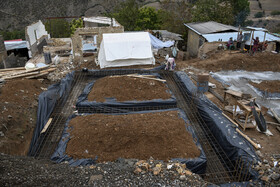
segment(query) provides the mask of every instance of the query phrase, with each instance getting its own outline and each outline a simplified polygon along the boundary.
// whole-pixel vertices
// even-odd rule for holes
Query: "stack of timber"
[[[24,67],[16,68],[0,69],[0,79],[6,81],[18,78],[26,78],[28,79],[37,78],[41,77],[46,76],[51,72],[55,71],[56,69],[57,68],[53,68],[48,65],[48,66],[26,70]]]

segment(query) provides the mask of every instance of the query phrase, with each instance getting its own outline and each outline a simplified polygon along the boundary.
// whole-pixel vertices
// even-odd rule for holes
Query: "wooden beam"
[[[4,72],[18,70],[25,70],[25,67],[20,67],[16,68],[12,68],[0,69],[0,72]]]
[[[252,140],[245,134],[239,130],[238,126],[239,125],[235,122],[225,114],[223,112],[222,114],[230,121],[237,127],[236,130],[237,132],[252,144],[256,149],[260,149],[260,146],[257,144]]]
[[[46,131],[51,123],[53,119],[54,118],[49,118],[49,119],[45,125],[41,132],[41,134],[46,132]]]
[[[36,75],[40,73],[38,70],[37,72],[33,72],[19,75],[10,77],[3,77],[4,80],[9,80],[17,78],[21,78],[29,76]]]
[[[280,122],[280,118],[274,110],[275,109],[270,109],[273,115],[276,119],[278,122],[279,124]]]

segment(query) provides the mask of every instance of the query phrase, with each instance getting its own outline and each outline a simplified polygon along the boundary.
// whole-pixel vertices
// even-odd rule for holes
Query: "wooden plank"
[[[260,149],[260,145],[259,147],[258,144],[257,144],[250,139],[249,137],[239,130],[238,126],[239,125],[235,122],[225,114],[223,112],[222,114],[230,121],[237,127],[236,130],[237,132],[252,144],[256,149]]]
[[[236,131],[241,135],[252,144],[255,148],[255,149],[259,149],[262,147],[257,144],[245,134],[242,132],[237,128],[236,127]]]
[[[229,89],[229,90],[224,91],[228,94],[238,97],[242,98],[243,94],[244,93],[232,90]]]
[[[270,109],[273,115],[278,122],[279,124],[280,122],[280,118],[274,110],[275,109]]]
[[[17,78],[21,78],[33,75],[35,75],[40,73],[38,70],[37,72],[33,72],[19,75],[10,77],[3,77],[4,80],[9,80]]]
[[[134,75],[126,75],[126,76],[138,78],[148,79],[153,80],[164,82],[166,82],[166,80],[162,79],[154,78],[142,76]]]
[[[49,118],[49,119],[45,125],[41,132],[41,134],[46,132],[46,131],[51,123],[53,118]]]
[[[0,69],[0,72],[4,72],[18,70],[25,70],[25,67],[20,67],[16,68],[12,68]]]
[[[40,73],[40,74],[26,77],[24,78],[30,79],[44,76],[49,74],[49,72],[43,72],[45,73]]]
[[[43,70],[49,68],[49,65],[47,65],[47,66],[39,68],[29,69],[31,70],[19,71],[19,72],[6,75],[8,78],[10,76],[14,76],[27,73],[37,71]]]

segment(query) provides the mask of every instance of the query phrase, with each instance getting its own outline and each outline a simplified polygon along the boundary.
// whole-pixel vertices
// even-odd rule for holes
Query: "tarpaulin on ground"
[[[109,113],[116,112],[126,112],[126,110],[133,110],[134,107],[139,107],[160,106],[165,106],[176,105],[176,99],[174,95],[173,96],[170,90],[167,91],[171,94],[171,99],[157,99],[142,101],[135,101],[137,100],[129,101],[124,101],[122,102],[118,101],[114,98],[106,98],[106,102],[88,101],[88,95],[91,91],[94,85],[95,81],[92,81],[87,85],[82,93],[78,98],[78,100],[76,106],[78,110],[82,107],[97,108],[102,108],[106,107],[109,109],[110,107]],[[159,77],[160,77],[158,73],[152,73],[148,75],[153,75]],[[127,108],[125,109],[120,109],[115,107]]]
[[[35,146],[39,146],[35,144],[41,132],[48,120],[57,102],[60,98],[62,99],[66,99],[66,97],[61,97],[70,90],[74,75],[74,71],[73,73],[70,73],[63,79],[58,83],[52,85],[48,87],[48,90],[40,94],[38,100],[38,105],[37,116],[36,127],[34,131],[32,139],[30,144],[29,151],[28,155],[31,155],[33,151],[37,149],[33,147]]]
[[[153,48],[158,49],[165,48],[166,46],[166,48],[170,47],[174,45],[174,41],[166,41],[164,42],[160,40],[151,34],[149,33],[150,38],[151,40],[151,44]]]
[[[125,114],[139,114],[156,112],[171,111],[176,111],[180,112],[178,117],[182,118],[185,122],[185,126],[187,131],[192,135],[194,142],[198,148],[201,152],[200,156],[196,158],[189,159],[179,158],[175,158],[171,160],[176,160],[186,164],[187,168],[191,170],[192,172],[196,173],[201,174],[205,173],[207,163],[205,154],[202,148],[194,131],[190,125],[187,125],[188,120],[184,112],[179,109],[169,109],[165,110],[144,111],[136,112],[129,112]],[[69,121],[73,118],[77,116],[75,115],[71,115],[65,124],[65,128],[61,139],[56,150],[52,156],[51,159],[56,162],[59,163],[67,161],[71,166],[87,165],[91,165],[97,162],[98,158],[98,154],[94,159],[74,159],[65,154],[65,149],[66,151],[67,144],[71,138],[69,131],[71,131],[70,127],[69,126]],[[115,114],[105,114],[108,115],[123,115],[121,114],[117,114],[113,113]],[[79,114],[82,115],[95,115],[93,114]]]
[[[241,158],[245,162],[250,163],[248,162],[254,163],[259,160],[251,144],[236,131],[236,126],[231,123],[227,118],[222,115],[222,111],[203,94],[199,99],[196,100],[197,107],[200,114],[204,121],[227,155],[230,160],[234,162]],[[185,72],[176,72],[176,76],[184,83],[185,87],[185,91],[190,95],[195,95],[196,88]],[[258,173],[250,168],[249,172],[254,180],[258,178]]]

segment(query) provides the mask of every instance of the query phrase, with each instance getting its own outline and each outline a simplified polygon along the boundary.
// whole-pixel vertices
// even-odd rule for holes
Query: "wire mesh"
[[[59,101],[58,101],[54,110],[50,117],[53,118],[52,122],[47,130],[45,134],[40,134],[35,147],[31,152],[31,156],[34,156],[38,158],[49,158],[55,150],[61,137],[66,121],[71,114],[77,113],[124,113],[124,111],[146,111],[168,109],[177,107],[182,109],[186,114],[199,139],[207,158],[207,165],[206,174],[201,176],[210,183],[219,184],[236,181],[245,181],[250,179],[249,169],[252,163],[247,162],[241,159],[241,158],[236,161],[230,160],[200,115],[197,106],[199,98],[198,96],[188,94],[185,86],[177,76],[172,72],[168,72],[164,71],[158,72],[167,82],[169,88],[175,96],[177,101],[177,105],[150,106],[132,107],[115,106],[113,107],[104,106],[92,107],[73,107],[86,84],[93,80],[106,76],[117,75],[136,74],[134,73],[142,74],[151,73],[151,71],[130,69],[131,70],[105,70],[84,72],[76,71],[71,87]]]

